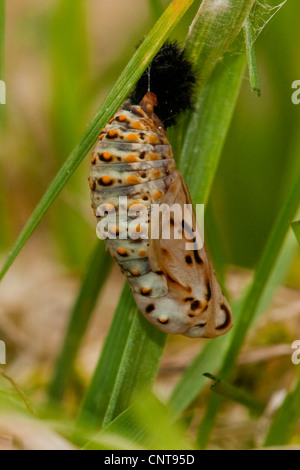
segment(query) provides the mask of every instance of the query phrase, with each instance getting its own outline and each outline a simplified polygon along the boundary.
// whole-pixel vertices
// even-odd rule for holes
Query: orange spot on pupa
[[[137,157],[134,155],[129,155],[125,157],[125,161],[128,163],[130,163],[138,161]]]
[[[154,195],[154,197],[155,199],[159,199],[163,197],[163,192],[159,190],[160,191],[156,191]]]
[[[161,176],[161,171],[159,170],[153,170],[153,171],[152,173],[155,178],[160,178]]]
[[[138,136],[136,134],[130,133],[132,134],[129,134],[125,136],[125,140],[129,142],[138,142]]]
[[[139,256],[144,257],[147,255],[147,251],[143,249],[142,248],[139,252]]]
[[[152,290],[146,287],[142,287],[141,289],[141,293],[144,295],[148,295],[151,291]]]
[[[117,250],[117,253],[122,256],[126,255],[127,254],[128,254],[126,249],[121,247],[120,246]]]
[[[159,159],[159,155],[157,153],[154,153],[150,154],[150,160],[153,161],[157,160]]]
[[[153,144],[157,144],[159,143],[159,139],[158,138],[155,134],[151,134],[149,137],[149,143]]]
[[[118,121],[122,122],[127,121],[127,119],[126,115],[119,115],[117,118]]]
[[[132,123],[132,128],[140,130],[144,130],[146,128],[140,123],[142,122],[136,121]]]
[[[99,135],[98,140],[102,140],[104,138],[104,134],[100,134],[102,135]]]
[[[140,274],[138,270],[137,269],[133,269],[130,271],[133,276],[138,276]]]
[[[112,123],[114,119],[112,118],[108,121],[109,123],[110,125]]]
[[[92,157],[91,161],[92,162],[90,163],[94,165],[96,162],[96,157]]]
[[[96,185],[95,181],[91,181],[89,184],[90,189],[93,191],[95,190],[96,186]]]
[[[105,185],[107,185],[111,184],[112,180],[109,176],[106,175],[101,178],[100,179],[101,183]]]
[[[118,136],[118,132],[116,130],[112,129],[108,131],[108,137],[111,138],[116,138]]]
[[[111,158],[111,154],[108,152],[103,152],[102,154],[102,158],[105,160],[110,160]]]

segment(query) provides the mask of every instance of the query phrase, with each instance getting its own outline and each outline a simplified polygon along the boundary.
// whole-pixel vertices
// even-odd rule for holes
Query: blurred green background
[[[5,43],[0,65],[1,77],[7,85],[7,105],[1,105],[0,190],[1,229],[0,234],[0,256],[3,260],[39,200],[76,143],[143,37],[147,34],[160,12],[147,0],[22,0],[8,0],[6,4]],[[241,90],[212,191],[206,216],[207,241],[213,257],[221,265],[243,268],[230,270],[229,289],[234,299],[240,297],[246,280],[259,259],[271,228],[286,195],[292,176],[300,170],[300,105],[295,106],[291,100],[293,82],[300,79],[299,32],[300,3],[288,0],[283,7],[257,37],[255,42],[262,93],[260,98],[251,90],[247,70],[244,77]],[[90,159],[88,155],[61,193],[1,284],[0,313],[1,320],[0,335],[7,343],[9,371],[39,402],[41,390],[45,391],[63,338],[64,329],[90,255],[96,242],[95,221],[91,208],[88,181]],[[281,290],[271,315],[266,314],[253,334],[249,334],[245,348],[258,348],[280,346],[282,352],[271,352],[270,360],[251,358],[252,362],[238,362],[233,379],[236,385],[254,392],[266,401],[280,386],[289,388],[295,369],[290,360],[290,345],[299,331],[300,250],[298,249],[286,282],[293,289]],[[123,278],[115,265],[105,287],[101,307],[96,308],[67,389],[66,409],[77,410],[95,366],[123,283]],[[180,373],[188,366],[199,351],[199,344],[182,337],[170,336],[156,386],[164,397],[169,395]],[[183,40],[201,1],[197,0],[171,36]],[[197,398],[197,405],[205,409],[208,398],[204,395]],[[266,9],[259,26],[272,15],[272,10]],[[237,426],[235,437],[240,447],[240,433]],[[247,416],[245,428],[250,426]],[[275,5],[278,1],[268,0]]]

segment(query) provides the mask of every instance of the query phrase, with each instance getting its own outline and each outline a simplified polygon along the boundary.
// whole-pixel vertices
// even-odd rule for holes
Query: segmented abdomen
[[[149,217],[151,204],[160,204],[174,179],[175,164],[172,149],[166,137],[163,127],[151,120],[140,106],[128,106],[128,108],[119,110],[102,131],[93,153],[90,181],[92,203],[95,213],[100,204],[105,204],[108,210],[114,206],[117,214],[117,220],[116,226],[111,228],[112,236],[114,231],[118,238],[125,221],[118,217],[120,212],[119,201],[120,196],[127,196],[127,209],[133,206],[136,210],[140,204],[147,208]],[[107,239],[106,243],[109,251],[119,264],[123,273],[128,277],[134,291],[145,296],[160,297],[166,294],[168,290],[165,280],[159,273],[152,272],[148,259],[149,239],[143,239],[141,233],[141,238],[133,240],[127,236],[126,239]],[[127,218],[127,223],[133,221]]]

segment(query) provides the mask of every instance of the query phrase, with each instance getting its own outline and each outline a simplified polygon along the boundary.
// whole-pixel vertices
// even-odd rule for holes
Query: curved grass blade
[[[246,392],[245,391],[233,386],[229,383],[216,377],[209,373],[205,373],[204,376],[212,380],[213,384],[210,386],[210,390],[222,397],[240,404],[247,408],[253,413],[257,415],[261,415],[265,409],[265,405],[257,400]]]
[[[229,380],[231,374],[235,364],[238,354],[247,334],[263,296],[265,287],[267,286],[277,262],[291,222],[299,207],[300,195],[300,173],[292,185],[288,195],[274,224],[265,248],[256,270],[255,276],[250,288],[244,298],[242,304],[238,322],[233,330],[229,347],[223,359],[219,375],[223,380]],[[215,417],[219,408],[220,400],[213,397],[209,405],[199,430],[198,441],[200,448],[206,447],[211,432],[214,424]]]
[[[69,379],[72,372],[73,364],[89,322],[96,302],[99,294],[107,278],[108,273],[112,264],[112,259],[105,251],[105,247],[104,243],[99,241],[92,253],[85,277],[84,278],[79,293],[72,310],[66,334],[61,351],[56,363],[54,375],[50,384],[48,396],[50,401],[59,402],[62,398]]]
[[[168,37],[171,32],[191,5],[194,0],[173,0],[169,6],[154,26],[125,68],[109,94],[88,126],[82,138],[67,159],[39,202],[9,254],[0,272],[0,278],[1,280],[24,245],[36,228],[53,202],[97,139],[100,129],[104,126],[128,95],[131,90],[146,68]]]
[[[139,446],[145,449],[154,450],[188,450],[192,448],[188,442],[185,435],[185,429],[178,423],[174,423],[169,409],[164,405],[153,395],[149,393],[143,393],[133,402],[135,403],[122,413],[99,433],[94,440],[89,442],[84,448],[86,450],[94,450],[100,448],[98,441],[101,443],[106,436],[115,435],[117,440],[121,438],[132,442],[134,446]]]

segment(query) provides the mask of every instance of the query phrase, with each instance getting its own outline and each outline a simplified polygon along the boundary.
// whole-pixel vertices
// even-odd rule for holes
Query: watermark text
[[[292,89],[293,89],[297,90],[293,92],[291,99],[293,104],[298,105],[300,104],[300,80],[295,80],[292,84]]]
[[[100,218],[96,229],[97,237],[103,240],[114,239],[126,240],[129,238],[133,240],[150,238],[153,240],[162,239],[160,240],[182,239],[186,239],[185,249],[189,250],[202,249],[204,241],[204,208],[203,204],[198,204],[196,208],[196,215],[195,215],[191,204],[177,204],[169,205],[165,203],[159,204],[151,204],[150,208],[142,203],[138,202],[132,204],[128,207],[127,196],[120,196],[117,207],[110,203],[102,204],[97,207],[96,215]]]
[[[293,364],[297,365],[300,364],[300,340],[295,340],[292,344],[292,349],[295,349],[294,353],[292,355],[292,360]]]
[[[6,347],[5,342],[0,340],[0,364],[2,365],[6,364]]]
[[[2,80],[0,80],[0,104],[6,104],[6,85],[4,81]]]

